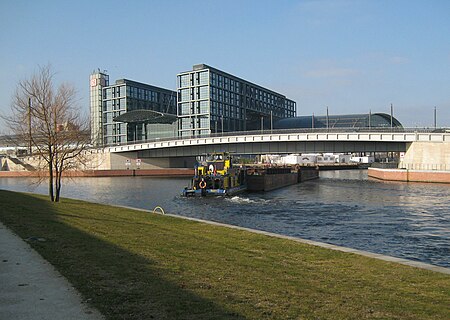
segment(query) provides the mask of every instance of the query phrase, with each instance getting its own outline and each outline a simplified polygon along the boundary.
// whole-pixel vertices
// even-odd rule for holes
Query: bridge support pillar
[[[411,170],[429,170],[450,171],[450,142],[437,142],[418,141],[407,144],[407,150],[402,158],[398,167]]]

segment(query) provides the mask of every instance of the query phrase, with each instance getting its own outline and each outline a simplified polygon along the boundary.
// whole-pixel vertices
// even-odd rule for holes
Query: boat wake
[[[226,202],[227,201],[238,204],[264,204],[269,202],[269,200],[259,199],[251,199],[243,197],[237,196],[232,196],[234,197],[226,198]]]

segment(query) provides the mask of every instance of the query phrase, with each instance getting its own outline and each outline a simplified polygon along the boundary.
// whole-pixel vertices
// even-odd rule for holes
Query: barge
[[[194,169],[194,176],[189,187],[187,187],[183,190],[182,195],[187,197],[194,196],[232,196],[245,191],[256,192],[261,191],[265,192],[291,185],[304,181],[318,178],[319,169],[315,166],[294,166],[286,167],[255,165],[246,166],[242,165],[234,165],[231,155],[224,152],[222,153],[215,153],[199,159]]]
[[[247,169],[247,191],[270,191],[309,180],[316,179],[319,177],[319,169],[315,166],[298,166],[276,167],[271,166],[269,167],[253,167]]]
[[[192,179],[190,187],[186,187],[183,191],[183,196],[232,196],[247,190],[246,169],[244,166],[234,166],[230,154],[223,152],[221,153],[214,153],[202,159],[199,159],[194,169],[194,176]]]

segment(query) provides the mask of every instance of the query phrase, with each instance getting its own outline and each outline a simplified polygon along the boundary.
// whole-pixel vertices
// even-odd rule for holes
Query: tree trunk
[[[50,160],[48,164],[49,174],[49,193],[50,199],[53,203],[54,201],[54,191],[53,182],[54,178],[53,165],[53,158],[50,154]]]
[[[61,167],[56,166],[56,171],[55,173],[56,175],[55,180],[56,178],[55,184],[56,182],[56,191],[55,202],[59,202],[60,198],[61,186],[61,181],[63,169],[62,166],[63,165],[61,162]]]

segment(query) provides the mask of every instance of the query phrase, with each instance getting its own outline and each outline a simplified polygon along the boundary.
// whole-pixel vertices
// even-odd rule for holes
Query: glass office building
[[[193,65],[193,70],[177,74],[178,100],[177,114],[178,116],[179,136],[186,137],[202,136],[212,133],[266,129],[270,129],[276,119],[295,117],[296,113],[296,102],[288,99],[283,95],[257,85],[204,64]]]
[[[166,137],[178,134],[173,129],[173,124],[166,124],[159,125],[154,123],[150,124],[142,121],[134,122],[127,122],[115,121],[116,118],[131,111],[144,110],[151,110],[166,114],[176,115],[176,109],[177,103],[176,92],[161,88],[125,79],[118,80],[112,85],[109,84],[109,76],[104,72],[96,71],[91,74],[90,79],[91,134],[92,144],[95,146],[101,146],[126,143],[145,140],[158,135]]]

